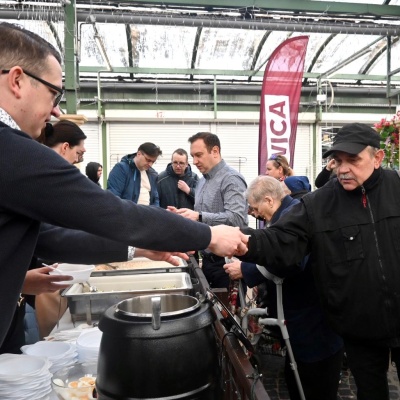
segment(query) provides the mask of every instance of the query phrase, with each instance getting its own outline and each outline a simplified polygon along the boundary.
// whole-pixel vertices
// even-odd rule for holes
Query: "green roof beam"
[[[114,67],[112,72],[105,72],[110,75],[123,73],[132,74],[136,74],[153,76],[162,75],[171,75],[171,78],[178,79],[173,76],[176,75],[188,75],[231,76],[241,76],[245,77],[254,76],[263,77],[264,71],[259,71],[254,74],[254,71],[250,70],[230,70],[226,69],[222,70],[214,69],[194,69],[186,68],[188,69],[180,68],[175,69],[167,68],[140,68]],[[348,74],[347,74],[335,74],[329,77],[332,80],[357,80],[386,81],[387,75]],[[99,71],[103,71],[103,79],[107,79],[104,75],[104,66],[96,67],[86,67],[80,66],[80,74],[89,73],[96,73]],[[304,72],[304,78],[317,79],[321,76],[321,73],[314,73]]]
[[[395,17],[400,17],[400,7],[392,5],[380,4],[366,4],[347,2],[330,2],[302,0],[271,0],[267,1],[263,0],[198,0],[194,1],[182,0],[176,0],[172,1],[162,1],[163,8],[174,7],[178,6],[191,8],[204,7],[208,9],[219,9],[223,8],[232,9],[236,8],[242,10],[246,8],[257,8],[262,10],[275,11],[285,11],[289,13],[310,12],[319,15],[346,14],[350,14],[362,16]],[[160,5],[159,0],[125,0],[125,3],[133,5],[142,5],[153,6]]]

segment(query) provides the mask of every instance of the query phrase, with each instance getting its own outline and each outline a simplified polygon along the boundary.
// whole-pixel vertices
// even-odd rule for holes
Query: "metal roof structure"
[[[64,56],[64,65],[67,108],[73,110],[79,96],[78,91],[87,87],[90,92],[100,80],[120,92],[134,85],[157,84],[157,91],[165,84],[185,86],[208,85],[219,89],[229,85],[231,92],[259,90],[265,65],[274,49],[287,38],[302,35],[310,36],[305,65],[303,87],[317,93],[322,86],[357,91],[384,91],[386,98],[397,102],[400,85],[400,0],[352,0],[354,2],[297,0],[272,1],[260,0],[203,0],[191,1],[179,0],[163,2],[151,0],[3,0],[0,4],[0,19],[21,24],[44,37],[57,47]]]

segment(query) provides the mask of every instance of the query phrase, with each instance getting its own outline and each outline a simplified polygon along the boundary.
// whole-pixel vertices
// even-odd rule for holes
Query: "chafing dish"
[[[75,284],[63,291],[61,295],[67,298],[68,304],[73,322],[86,318],[87,323],[91,324],[93,319],[98,319],[103,312],[109,307],[123,300],[140,295],[165,293],[168,294],[188,294],[193,287],[191,279],[189,274],[185,272],[175,272],[171,273],[152,273],[141,274],[97,276],[93,276],[88,280],[88,285],[80,284]],[[98,290],[94,292],[84,289],[90,286],[94,287]]]

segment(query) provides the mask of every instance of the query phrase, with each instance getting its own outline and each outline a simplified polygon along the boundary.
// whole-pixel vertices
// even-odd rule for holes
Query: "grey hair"
[[[251,200],[257,203],[261,202],[266,196],[270,196],[274,199],[281,200],[285,195],[281,183],[276,179],[272,177],[264,175],[260,175],[251,182],[248,187],[245,193],[245,197],[247,201]]]

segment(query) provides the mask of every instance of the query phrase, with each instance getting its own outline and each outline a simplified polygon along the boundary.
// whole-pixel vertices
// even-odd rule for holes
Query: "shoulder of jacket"
[[[400,170],[395,170],[382,168],[382,172],[383,176],[387,176],[392,178],[396,177],[396,179],[400,178]]]
[[[150,174],[157,174],[158,176],[158,172],[153,168],[151,167],[146,171]]]
[[[184,178],[189,181],[195,180],[194,181],[198,180],[198,178],[197,174],[196,174],[192,172],[188,172],[190,173],[186,173],[183,177]]]
[[[147,175],[156,181],[157,181],[158,176],[159,176],[158,172],[154,169],[153,168],[149,168],[146,172],[147,172]]]
[[[126,162],[121,160],[121,161],[115,164],[112,169],[110,173],[120,171],[125,171],[129,170],[129,164]]]
[[[160,183],[172,177],[165,171],[162,171],[162,172],[158,174],[157,181],[157,183]]]

